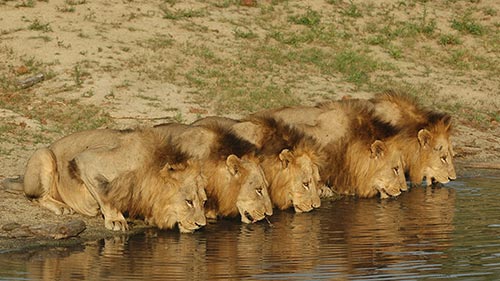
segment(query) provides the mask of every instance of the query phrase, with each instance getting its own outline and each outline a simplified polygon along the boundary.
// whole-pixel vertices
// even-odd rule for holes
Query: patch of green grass
[[[334,53],[326,52],[321,49],[315,48],[306,48],[299,50],[292,50],[286,53],[285,58],[293,63],[304,64],[311,64],[315,66],[323,73],[329,75],[334,75],[340,72],[344,76],[346,81],[351,82],[359,86],[369,82],[369,74],[378,68],[379,64],[369,56],[357,51],[351,50],[348,48],[340,50],[338,53]]]
[[[179,111],[172,117],[175,122],[180,123],[184,123],[185,121],[181,111]]]
[[[283,44],[291,45],[296,46],[303,43],[308,43],[313,41],[316,37],[316,35],[312,32],[289,32],[275,31],[271,33],[268,36]]]
[[[166,7],[162,6],[159,8],[162,10],[164,19],[177,20],[188,18],[203,17],[207,14],[206,10],[198,9],[199,10],[193,9],[186,9],[172,10]]]
[[[32,37],[28,37],[28,39],[43,40],[41,41],[47,42],[51,42],[52,40],[52,38],[48,36],[30,36]]]
[[[235,38],[249,39],[253,39],[258,38],[258,35],[251,30],[246,29],[244,30],[237,28],[233,30],[233,35],[234,33]]]
[[[347,8],[343,9],[341,13],[342,14],[349,17],[357,18],[362,17],[362,14],[360,10],[356,4],[351,0],[350,1],[350,3]]]
[[[138,43],[138,45],[152,50],[155,51],[162,49],[169,48],[173,46],[175,41],[174,40],[174,39],[167,35],[160,34],[156,34],[154,37]]]
[[[73,69],[73,71],[72,75],[76,86],[80,88],[83,83],[82,76],[82,71],[80,66],[79,65],[75,65]]]
[[[161,100],[160,99],[156,97],[148,96],[142,94],[138,94],[137,96],[136,94],[136,97],[149,101],[153,101],[157,102]]]
[[[289,21],[295,24],[310,26],[310,27],[319,25],[319,24],[321,20],[321,16],[318,12],[308,8],[304,14],[297,15],[291,16],[289,17]]]
[[[38,99],[35,95],[26,94],[26,90],[22,91],[15,91],[0,95],[0,105],[4,108],[11,110],[31,119],[36,120],[51,130],[57,132],[66,134],[82,130],[94,129],[113,122],[108,114],[98,107],[93,105],[80,105],[77,100],[66,100],[62,99],[55,101],[47,101]]]
[[[76,8],[73,6],[66,5],[64,6],[58,6],[57,9],[59,12],[68,13],[72,13],[76,11]]]
[[[371,45],[383,45],[387,44],[388,41],[386,37],[380,34],[378,34],[376,35],[367,37],[365,40],[365,42]]]
[[[376,61],[368,56],[355,51],[345,50],[338,54],[334,58],[333,65],[334,69],[345,75],[347,81],[355,84],[359,86],[360,85],[369,82],[369,73],[377,69],[378,65]]]
[[[497,10],[495,8],[491,7],[486,7],[483,9],[483,13],[488,16],[496,16],[497,14]]]
[[[15,5],[16,8],[20,7],[24,7],[33,8],[35,5],[35,1],[33,0],[28,0],[24,1],[24,0],[22,2]]]
[[[88,2],[85,0],[65,0],[65,2],[67,5],[71,5],[72,6],[85,4]]]
[[[387,51],[391,57],[395,59],[399,59],[403,57],[403,54],[402,49],[396,46],[392,45],[389,45]]]
[[[222,61],[212,49],[206,45],[199,45],[189,44],[189,43],[184,46],[183,51],[185,54],[189,55],[193,55],[213,64],[218,64],[222,63]]]
[[[28,27],[29,30],[32,30],[46,32],[51,32],[53,31],[49,23],[42,23],[37,19],[35,19]]]
[[[469,12],[461,16],[452,19],[451,22],[451,27],[456,30],[474,35],[483,35],[485,31],[485,27],[475,21],[472,17],[471,13]]]
[[[231,6],[238,5],[242,4],[240,0],[218,0],[220,1],[216,1],[216,3],[212,4],[215,6],[213,7],[222,8],[227,8]]]
[[[439,37],[438,41],[440,45],[444,46],[451,45],[460,45],[462,42],[458,36],[453,34],[441,34]]]
[[[453,50],[450,54],[447,60],[448,64],[449,64],[454,67],[459,69],[466,70],[470,69],[470,63],[468,59],[470,56],[468,51],[464,49],[456,49],[458,50]]]

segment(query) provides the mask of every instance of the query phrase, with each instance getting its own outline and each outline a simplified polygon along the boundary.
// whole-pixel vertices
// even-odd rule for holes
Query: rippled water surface
[[[333,202],[324,201],[321,208],[306,214],[295,214],[291,212],[276,212],[270,219],[271,224],[264,222],[252,225],[243,225],[235,220],[223,220],[192,235],[181,235],[173,231],[149,231],[145,234],[131,237],[119,237],[71,248],[44,249],[28,253],[12,253],[0,255],[0,279],[17,280],[29,279],[40,280],[94,280],[105,279],[109,280],[236,279],[263,280],[406,280],[425,279],[500,280],[500,175],[484,175],[464,177],[441,188],[414,188],[397,199],[381,201],[376,199],[355,200],[351,198]]]

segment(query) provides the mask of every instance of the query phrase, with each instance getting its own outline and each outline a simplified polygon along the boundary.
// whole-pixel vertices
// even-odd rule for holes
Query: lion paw
[[[120,220],[122,219],[116,220],[109,220],[105,219],[105,227],[110,230],[117,231],[127,231],[129,228],[126,220]]]
[[[76,212],[71,208],[66,206],[64,207],[60,207],[59,210],[60,213],[58,214],[64,215],[68,215],[73,214]]]

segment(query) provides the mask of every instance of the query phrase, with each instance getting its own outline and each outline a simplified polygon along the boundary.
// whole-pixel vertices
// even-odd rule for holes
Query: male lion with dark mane
[[[446,183],[457,178],[453,162],[453,148],[450,140],[451,128],[451,117],[447,114],[434,111],[424,108],[410,95],[393,91],[388,91],[378,95],[369,101],[374,105],[375,115],[382,120],[391,124],[401,130],[400,135],[394,143],[399,146],[403,154],[406,165],[406,169],[409,174],[410,180],[413,184],[420,184],[425,178],[427,186],[431,185],[433,182]]]
[[[319,168],[323,163],[320,147],[313,138],[305,135],[300,131],[282,122],[271,116],[249,118],[239,121],[227,118],[214,116],[201,119],[192,124],[197,125],[217,124],[230,128],[239,136],[251,142],[257,146],[258,150],[257,156],[261,159],[261,165],[268,181],[271,200],[276,207],[282,210],[293,207],[296,212],[307,212],[322,205],[319,195]]]
[[[191,159],[168,140],[150,129],[122,131],[103,129],[78,132],[59,139],[48,147],[37,150],[28,161],[24,177],[24,191],[27,197],[34,199],[41,205],[58,214],[71,213],[75,211],[88,216],[96,216],[100,211],[104,217],[105,227],[112,230],[127,230],[128,226],[122,212],[127,212],[132,217],[143,217],[150,223],[160,228],[169,229],[177,224],[181,232],[192,232],[206,224],[203,207],[206,196],[204,189],[204,180],[201,176],[199,164]]]
[[[154,129],[164,135],[171,137],[184,150],[194,157],[200,160],[203,166],[202,171],[207,179],[206,191],[208,199],[205,209],[207,218],[228,217],[234,217],[240,214],[242,223],[250,223],[258,221],[272,215],[272,206],[268,191],[268,185],[258,159],[255,155],[256,147],[250,143],[237,136],[230,130],[216,124],[204,126],[192,126],[175,123],[157,125]]]
[[[406,184],[403,171],[401,152],[395,147],[387,144],[387,139],[397,130],[389,124],[373,118],[372,109],[359,103],[347,102],[331,104],[329,103],[321,104],[315,107],[299,106],[269,110],[254,114],[253,116],[272,115],[301,130],[307,135],[314,137],[321,144],[326,155],[326,164],[320,167],[320,176],[323,182],[339,193],[344,194],[356,195],[362,197],[372,197],[379,194],[381,198],[400,195],[400,190],[406,190]]]

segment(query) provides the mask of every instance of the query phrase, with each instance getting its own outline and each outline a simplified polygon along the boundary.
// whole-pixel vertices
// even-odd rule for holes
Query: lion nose
[[[195,222],[195,225],[199,228],[200,228],[206,225],[206,223],[203,223]]]

